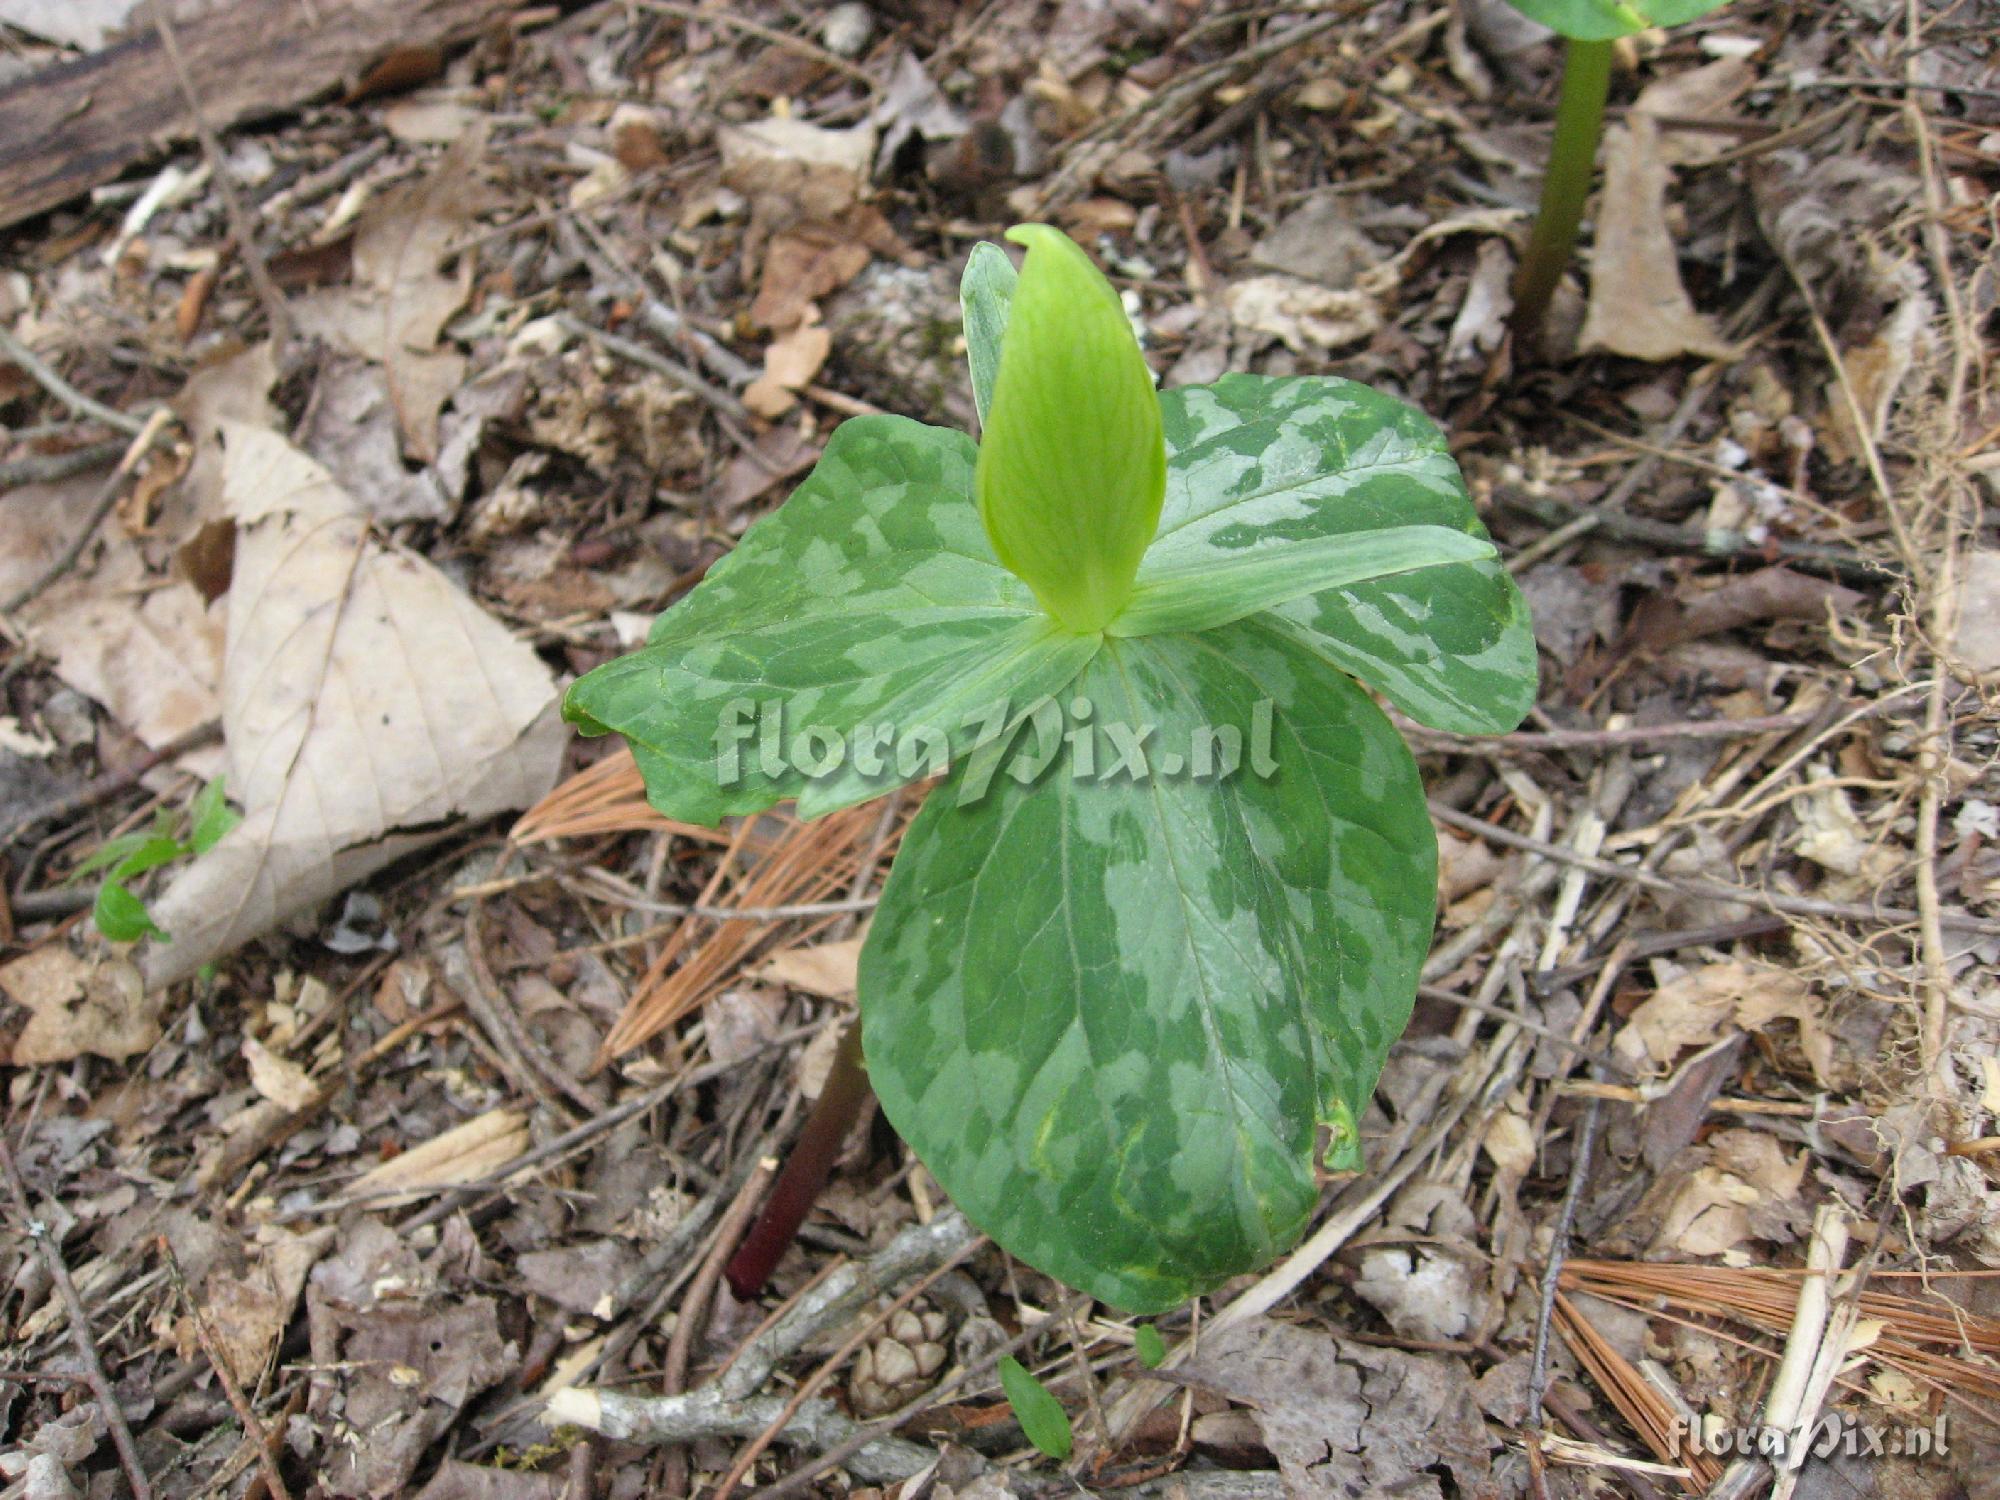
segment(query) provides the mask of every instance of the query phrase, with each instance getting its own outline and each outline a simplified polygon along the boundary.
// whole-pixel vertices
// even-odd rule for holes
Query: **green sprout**
[[[1467,734],[1511,730],[1533,702],[1537,664],[1526,608],[1480,524],[1442,432],[1408,404],[1345,379],[1232,376],[1157,394],[1117,295],[1080,249],[1055,229],[1030,224],[1008,234],[1028,251],[1019,274],[996,246],[975,249],[960,289],[981,440],[891,415],[843,422],[807,480],[652,628],[647,645],[574,683],[564,712],[583,732],[624,734],[661,813],[708,826],[791,799],[811,819],[941,774],[902,839],[859,962],[859,1055],[887,1117],[969,1218],[1020,1259],[1115,1306],[1156,1313],[1271,1261],[1298,1241],[1319,1201],[1318,1166],[1358,1167],[1360,1120],[1390,1047],[1406,1025],[1435,919],[1436,839],[1411,751],[1364,683],[1421,723]],[[760,1228],[738,1253],[767,1265],[783,1242]],[[845,1128],[838,1111],[814,1112],[813,1138]]]
[[[160,808],[149,828],[107,841],[71,871],[71,881],[105,870],[93,902],[93,921],[102,935],[114,942],[129,943],[147,937],[166,942],[169,936],[156,925],[142,900],[126,884],[144,873],[182,859],[205,854],[241,821],[241,815],[229,806],[222,777],[205,785],[185,809]]]
[[[1029,1441],[1047,1457],[1062,1462],[1070,1456],[1073,1446],[1073,1434],[1066,1410],[1035,1376],[1012,1355],[1001,1357],[998,1368],[1004,1394]]]
[[[1725,0],[1508,0],[1514,8],[1565,37],[1564,66],[1552,144],[1536,218],[1515,281],[1513,323],[1520,339],[1539,340],[1552,296],[1573,253],[1595,161],[1609,85],[1613,43],[1620,37],[1691,20],[1719,7]]]

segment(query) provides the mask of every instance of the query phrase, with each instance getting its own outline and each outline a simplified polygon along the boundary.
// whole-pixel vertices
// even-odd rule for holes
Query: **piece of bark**
[[[293,0],[235,0],[175,22],[175,35],[205,119],[217,131],[293,108],[320,94],[356,81],[390,52],[463,43],[523,4],[525,0],[322,0],[308,8]],[[156,29],[146,26],[130,39],[85,57],[45,68],[0,90],[0,229],[67,202],[193,133],[188,104]]]

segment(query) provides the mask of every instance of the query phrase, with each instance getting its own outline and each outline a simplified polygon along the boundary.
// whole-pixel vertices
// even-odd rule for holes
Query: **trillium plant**
[[[1295,1244],[1319,1198],[1316,1168],[1360,1166],[1358,1123],[1389,1048],[1405,1026],[1435,919],[1436,843],[1413,758],[1371,689],[1423,724],[1465,733],[1509,730],[1532,702],[1536,664],[1524,602],[1495,557],[1440,430],[1409,405],[1345,379],[1226,376],[1213,385],[1157,392],[1117,292],[1058,229],[1026,224],[1007,236],[1028,250],[1019,273],[996,245],[976,248],[963,278],[966,339],[982,439],[884,414],[844,421],[806,482],[653,627],[647,646],[580,679],[565,706],[583,732],[625,735],[661,813],[708,826],[791,798],[812,819],[942,771],[902,841],[861,952],[858,1000],[866,1073],[889,1120],[972,1221],[1028,1264],[1120,1308],[1157,1312],[1269,1262]]]
[[[1589,189],[1609,87],[1614,41],[1648,29],[1684,23],[1719,7],[1725,0],[1509,0],[1516,10],[1565,37],[1565,60],[1552,145],[1534,226],[1514,284],[1514,325],[1523,338],[1539,339],[1551,299],[1572,254]]]

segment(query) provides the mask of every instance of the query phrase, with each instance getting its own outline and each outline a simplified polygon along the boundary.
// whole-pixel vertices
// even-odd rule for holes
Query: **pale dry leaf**
[[[1579,343],[1584,351],[1600,350],[1635,359],[1660,361],[1691,354],[1711,358],[1730,358],[1735,351],[1695,308],[1682,284],[1673,239],[1664,218],[1669,171],[1661,156],[1658,126],[1649,116],[1633,114],[1627,124],[1607,127],[1604,137],[1604,185],[1597,210],[1588,308]]]
[[[959,138],[970,128],[963,114],[948,101],[937,83],[907,47],[898,54],[888,84],[874,108],[870,123],[881,133],[873,168],[878,175],[886,173],[903,147],[914,138],[927,145]]]
[[[438,471],[430,468],[413,471],[404,463],[386,369],[363,360],[333,360],[322,369],[312,404],[295,438],[375,519],[386,524],[408,520],[443,521],[457,509],[446,494]],[[438,396],[439,405],[450,392]]]
[[[1232,283],[1225,293],[1225,304],[1233,322],[1241,330],[1276,338],[1296,354],[1337,348],[1368,338],[1381,327],[1380,305],[1370,293],[1353,289],[1337,290],[1282,273],[1252,277]]]
[[[1750,1210],[1758,1201],[1758,1190],[1733,1174],[1712,1166],[1701,1166],[1683,1178],[1666,1209],[1651,1248],[1655,1255],[1669,1251],[1688,1256],[1722,1256],[1753,1236]]]
[[[1668,166],[1700,165],[1735,148],[1737,141],[1729,131],[1690,128],[1695,122],[1727,125],[1729,107],[1755,83],[1755,70],[1746,59],[1727,57],[1650,82],[1633,102],[1632,112],[1646,114],[1658,123],[1660,159]]]
[[[123,29],[139,0],[0,0],[0,22],[52,43],[91,52],[102,48],[113,34]]]
[[[458,141],[481,120],[481,112],[447,95],[419,94],[394,102],[382,113],[382,126],[395,138],[406,143],[449,145]]]
[[[772,340],[765,350],[763,372],[743,390],[743,403],[759,416],[774,420],[796,404],[796,393],[812,382],[831,352],[831,332],[817,323],[805,322]]]
[[[472,258],[461,255],[453,272],[443,270],[487,196],[476,170],[484,145],[483,119],[461,138],[430,175],[386,195],[364,215],[352,245],[353,286],[298,297],[292,304],[301,329],[382,366],[406,455],[427,464],[438,457],[438,415],[443,402],[463,380],[467,364],[461,355],[437,347],[445,324],[464,304],[471,288]]]
[[[357,1178],[348,1188],[353,1197],[391,1192],[399,1195],[376,1206],[385,1208],[412,1201],[425,1193],[487,1178],[527,1151],[531,1143],[526,1115],[519,1111],[501,1108],[486,1112],[408,1150]]]
[[[231,797],[246,809],[243,823],[175,879],[155,905],[156,918],[176,939],[148,953],[148,980],[167,983],[468,821],[529,806],[553,785],[564,739],[555,680],[536,655],[428,562],[388,545],[322,467],[270,431],[231,427],[224,494],[238,527],[221,691]]]
[[[852,999],[856,991],[859,956],[866,933],[849,939],[820,944],[812,947],[795,947],[773,954],[758,971],[758,978],[827,999]]]
[[[875,150],[876,132],[872,123],[832,130],[792,118],[771,118],[742,125],[721,125],[717,131],[724,185],[748,197],[760,221],[774,226],[802,219],[832,219],[857,202],[866,186]]]
[[[23,612],[34,647],[54,659],[58,677],[102,706],[147,746],[159,747],[215,721],[220,711],[219,687],[223,646],[220,620],[190,584],[177,578],[162,581],[148,570],[136,546],[125,538],[114,538],[93,573],[65,580]],[[211,753],[185,765],[211,775],[221,758]]]
[[[1514,254],[1505,240],[1496,238],[1481,241],[1473,273],[1467,283],[1465,298],[1448,334],[1445,358],[1447,366],[1463,366],[1482,362],[1498,348],[1506,333],[1506,322],[1514,304],[1511,288],[1515,264]]]
[[[1856,813],[1844,788],[1824,785],[1792,799],[1789,806],[1800,827],[1794,846],[1797,854],[1831,872],[1833,878],[1826,883],[1825,894],[1834,899],[1852,899],[1880,887],[1902,868],[1903,854],[1869,832]]]
[[[1377,1246],[1361,1252],[1359,1272],[1350,1290],[1380,1312],[1400,1337],[1429,1342],[1461,1338],[1469,1328],[1477,1301],[1473,1265],[1463,1256],[1424,1247]]]
[[[1635,1064],[1666,1065],[1686,1049],[1708,1046],[1732,1027],[1758,1032],[1783,1019],[1798,1025],[1801,1048],[1821,1081],[1830,1083],[1836,1068],[1833,1039],[1824,1024],[1810,985],[1796,974],[1725,961],[1694,970],[1663,985],[1633,1011],[1613,1043],[1615,1053]]]
[[[1464,1366],[1454,1360],[1362,1345],[1314,1330],[1258,1317],[1204,1337],[1198,1356],[1181,1368],[1188,1381],[1249,1405],[1292,1494],[1304,1500],[1352,1500],[1353,1496],[1393,1494],[1408,1500],[1441,1500],[1443,1489],[1437,1467],[1448,1468],[1460,1494],[1491,1495],[1490,1439]]]
[[[12,1064],[18,1067],[67,1062],[85,1053],[118,1061],[148,1051],[160,1038],[158,1002],[149,999],[136,968],[120,957],[80,957],[59,943],[50,943],[0,967],[0,993],[29,1012],[29,1020],[12,1046]]]
[[[155,526],[168,541],[181,546],[204,526],[223,520],[222,476],[225,459],[220,436],[223,423],[247,424],[277,430],[285,424],[283,416],[268,398],[279,376],[273,344],[267,341],[207,362],[190,375],[172,404],[195,449],[188,472],[165,500]]]
[[[306,1234],[294,1234],[274,1225],[263,1225],[258,1232],[256,1248],[247,1268],[240,1274],[213,1272],[203,1284],[201,1297],[204,1314],[238,1382],[254,1386],[290,1321],[311,1268],[334,1242],[337,1231],[331,1226]]]
[[[1961,670],[1980,676],[2000,671],[2000,550],[1981,549],[1971,552],[1965,561],[1958,594],[1956,611],[1955,658]]]
[[[303,1069],[296,1063],[270,1050],[264,1043],[253,1037],[245,1037],[240,1050],[247,1062],[251,1086],[261,1096],[294,1113],[305,1109],[318,1101],[320,1091]]]

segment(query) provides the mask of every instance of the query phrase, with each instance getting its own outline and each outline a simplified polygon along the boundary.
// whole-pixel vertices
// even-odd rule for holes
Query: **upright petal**
[[[1165,453],[1158,396],[1117,294],[1080,248],[1058,229],[1023,224],[1007,234],[1029,250],[1013,299],[976,470],[976,494],[985,528],[1000,562],[1027,583],[1050,614],[1075,632],[1100,630],[1122,607],[1158,522],[1165,486]]]

